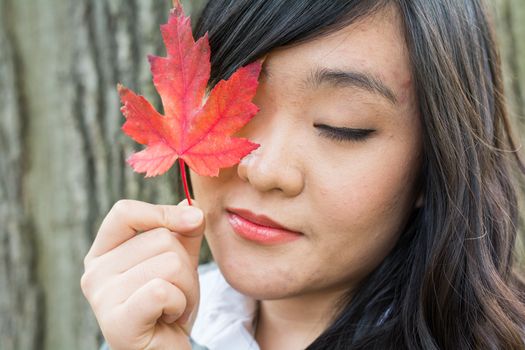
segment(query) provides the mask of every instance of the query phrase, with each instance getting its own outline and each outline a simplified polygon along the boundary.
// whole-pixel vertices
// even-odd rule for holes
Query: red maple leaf
[[[165,115],[160,114],[145,98],[122,86],[118,86],[119,95],[123,104],[121,110],[126,119],[121,129],[138,143],[146,145],[145,149],[130,156],[127,161],[136,172],[145,173],[149,177],[163,174],[179,159],[185,187],[184,160],[197,174],[205,176],[218,176],[220,168],[232,166],[260,145],[243,138],[234,138],[230,136],[243,127],[258,111],[258,107],[251,102],[256,92],[262,62],[255,62],[239,69],[227,80],[220,81],[213,89],[203,105],[210,73],[210,51],[207,33],[195,43],[191,30],[190,18],[185,16],[178,0],[170,13],[168,23],[161,26],[161,32],[167,51],[167,57],[148,56],[155,87],[161,97]]]

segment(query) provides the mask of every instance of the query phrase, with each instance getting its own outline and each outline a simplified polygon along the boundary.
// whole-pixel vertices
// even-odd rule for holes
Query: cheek
[[[402,209],[403,205],[400,201],[407,200],[412,193],[414,177],[410,169],[416,165],[394,154],[384,153],[384,156],[372,157],[365,157],[361,160],[357,160],[343,170],[336,172],[327,172],[315,177],[319,189],[316,200],[312,201],[323,213],[328,222],[332,222],[338,226],[345,226],[351,219],[353,223],[355,219],[366,220],[381,214],[389,214],[397,208]]]
[[[364,275],[385,257],[397,240],[398,236],[411,212],[415,193],[414,189],[419,163],[416,157],[402,147],[391,147],[369,155],[359,160],[355,159],[339,173],[327,172],[317,178],[320,189],[316,198],[310,202],[316,206],[310,209],[319,214],[320,220],[316,221],[313,231],[318,233],[313,236],[333,260],[335,256],[339,264],[347,269],[350,265],[356,274],[361,270]],[[345,247],[343,252],[340,247]]]

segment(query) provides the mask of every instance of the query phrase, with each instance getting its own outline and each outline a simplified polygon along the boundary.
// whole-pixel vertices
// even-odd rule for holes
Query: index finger
[[[101,224],[96,237],[91,248],[86,257],[86,260],[102,255],[118,246],[133,237],[138,233],[160,227],[165,227],[171,231],[183,233],[187,235],[191,234],[197,237],[201,235],[203,230],[195,230],[202,223],[203,217],[202,211],[194,206],[157,205],[140,201],[126,199],[117,201]]]

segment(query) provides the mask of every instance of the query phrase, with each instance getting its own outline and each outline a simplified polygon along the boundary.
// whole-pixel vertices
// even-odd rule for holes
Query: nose
[[[290,137],[291,134],[282,128],[267,125],[264,131],[264,135],[257,135],[260,137],[248,136],[251,140],[260,144],[260,147],[241,160],[237,167],[238,176],[244,181],[248,182],[260,192],[266,192],[274,190],[282,192],[286,196],[291,197],[296,196],[301,193],[304,187],[304,174],[301,164],[301,149],[297,143],[293,143]]]

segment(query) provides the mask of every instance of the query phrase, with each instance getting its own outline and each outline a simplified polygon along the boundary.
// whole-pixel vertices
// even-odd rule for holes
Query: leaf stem
[[[183,159],[179,157],[179,159],[178,157],[180,171],[183,184],[186,197],[190,206],[192,205],[190,195],[189,193],[187,181],[185,168],[185,164]]]

